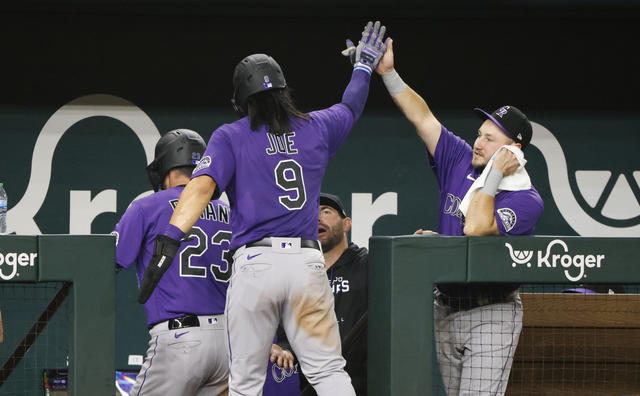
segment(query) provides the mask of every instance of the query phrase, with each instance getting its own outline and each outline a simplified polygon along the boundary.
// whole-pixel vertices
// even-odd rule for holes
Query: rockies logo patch
[[[208,168],[211,164],[211,157],[207,155],[200,160],[195,168],[192,173],[193,174],[203,169]]]
[[[509,232],[515,225],[517,220],[517,216],[513,210],[509,208],[502,208],[497,210],[497,211],[504,226],[506,232]]]

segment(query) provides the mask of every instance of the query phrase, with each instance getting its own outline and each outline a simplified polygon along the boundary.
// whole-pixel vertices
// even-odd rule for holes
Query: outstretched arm
[[[177,205],[170,220],[170,224],[178,228],[184,233],[189,232],[210,201],[216,188],[216,183],[211,177],[205,176],[201,176],[190,180],[181,194]]]
[[[386,27],[381,25],[378,20],[374,23],[368,22],[363,31],[361,39],[356,47],[348,48],[344,54],[349,56],[353,55],[354,68],[351,80],[346,88],[342,98],[342,103],[348,106],[351,110],[356,121],[363,112],[369,89],[370,76],[372,72],[377,66],[385,52],[386,44],[383,40],[386,31]],[[351,44],[349,39],[347,45]]]
[[[388,40],[386,51],[376,70],[377,73],[381,75],[384,83],[393,100],[411,123],[415,126],[418,136],[422,139],[426,146],[429,152],[433,157],[441,132],[441,125],[423,98],[419,95],[401,79],[394,67],[393,40]]]
[[[354,68],[351,79],[344,92],[342,98],[341,103],[345,104],[351,111],[355,120],[358,120],[364,110],[369,91],[370,75],[361,69]]]

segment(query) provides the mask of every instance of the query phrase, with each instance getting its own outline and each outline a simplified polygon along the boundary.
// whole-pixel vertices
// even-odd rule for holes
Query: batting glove
[[[180,246],[180,241],[171,238],[164,235],[158,235],[155,241],[153,254],[148,266],[145,271],[143,278],[140,285],[140,290],[138,298],[138,302],[142,304],[146,303],[160,280],[171,264]]]
[[[365,70],[370,74],[375,69],[386,50],[386,44],[383,40],[386,31],[386,27],[381,25],[379,21],[376,21],[374,25],[370,20],[366,25],[362,35],[362,37],[355,50],[355,61],[354,68]]]
[[[355,59],[356,47],[353,42],[349,39],[346,39],[346,47],[341,53],[343,56],[348,57],[352,65],[356,64],[355,63]]]

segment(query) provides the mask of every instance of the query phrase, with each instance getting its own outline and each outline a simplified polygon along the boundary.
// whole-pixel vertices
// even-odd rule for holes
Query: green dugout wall
[[[388,237],[378,236],[370,239],[369,333],[368,346],[372,353],[368,363],[370,395],[375,396],[430,394],[429,390],[436,389],[437,371],[433,364],[433,307],[432,288],[437,283],[508,282],[541,284],[594,283],[640,283],[640,260],[637,253],[640,243],[639,238],[526,237],[459,237],[437,236],[406,236]]]
[[[115,238],[107,235],[78,236],[60,235],[42,235],[40,236],[0,236],[0,269],[3,275],[0,284],[6,282],[43,282],[60,281],[73,283],[68,297],[71,301],[72,320],[69,350],[69,382],[71,395],[114,395],[115,355]],[[11,328],[11,323],[4,323],[5,333]],[[5,344],[2,348],[15,348]],[[20,375],[20,371],[16,370],[13,375]]]

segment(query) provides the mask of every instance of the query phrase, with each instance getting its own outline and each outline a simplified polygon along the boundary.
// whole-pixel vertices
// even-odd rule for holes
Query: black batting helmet
[[[168,132],[160,138],[155,147],[155,159],[146,167],[150,182],[155,192],[163,188],[164,178],[170,170],[178,167],[191,166],[196,166],[206,148],[206,144],[200,135],[192,130],[184,129],[177,129]]]
[[[248,113],[247,102],[249,96],[256,93],[273,89],[282,88],[286,88],[286,82],[282,70],[276,61],[271,57],[265,54],[253,54],[240,61],[234,70],[233,81],[234,92],[231,101],[236,112],[242,116],[244,116]]]

